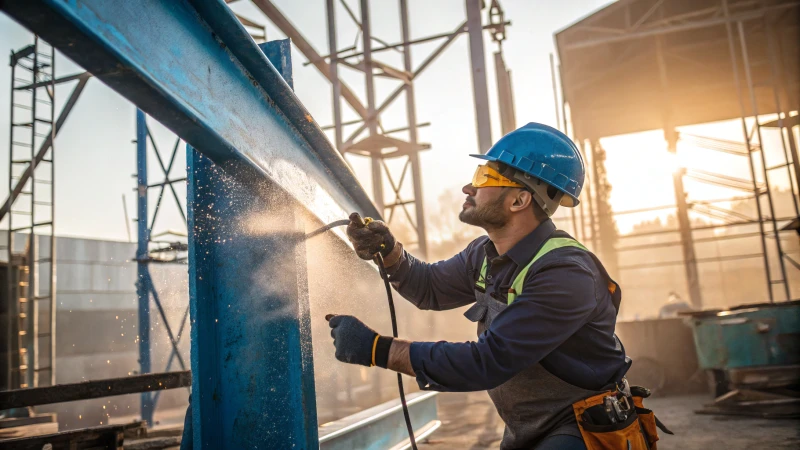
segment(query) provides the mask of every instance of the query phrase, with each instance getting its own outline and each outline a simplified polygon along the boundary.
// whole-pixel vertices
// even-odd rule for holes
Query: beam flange
[[[290,194],[315,212],[327,212],[318,219],[327,222],[347,216],[348,212],[359,211],[374,218],[380,215],[341,156],[330,144],[311,116],[225,4],[211,0],[112,2],[97,0],[66,2],[51,0],[9,0],[2,3],[3,10],[22,24],[51,43],[67,56],[170,129],[222,167],[232,161],[240,161],[260,178],[268,178],[285,187]]]

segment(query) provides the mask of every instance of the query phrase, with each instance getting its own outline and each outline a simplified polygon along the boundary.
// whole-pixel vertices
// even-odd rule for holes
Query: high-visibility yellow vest
[[[577,241],[571,238],[559,237],[553,237],[548,240],[537,253],[534,257],[520,272],[514,280],[509,290],[507,304],[511,304],[515,300],[517,295],[522,292],[524,282],[527,274],[532,265],[542,257],[551,251],[559,248],[568,247],[575,247],[588,252],[587,248]],[[488,261],[485,256],[482,266],[480,274],[476,285],[485,290],[485,283]]]

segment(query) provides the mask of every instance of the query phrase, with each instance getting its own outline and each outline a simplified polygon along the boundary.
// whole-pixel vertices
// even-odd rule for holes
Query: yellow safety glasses
[[[487,165],[481,165],[477,167],[472,180],[472,186],[477,188],[486,187],[517,187],[521,188],[526,187],[522,184],[514,181],[502,175],[498,171]]]

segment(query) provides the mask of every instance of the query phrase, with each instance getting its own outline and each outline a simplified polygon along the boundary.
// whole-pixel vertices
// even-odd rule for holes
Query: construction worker
[[[631,363],[614,331],[621,291],[592,253],[556,227],[550,218],[559,206],[576,207],[584,180],[584,164],[577,147],[566,135],[546,125],[531,123],[501,138],[485,155],[471,155],[488,162],[478,167],[471,183],[461,188],[466,197],[459,220],[484,229],[488,236],[479,237],[451,259],[430,264],[416,259],[405,250],[382,221],[373,221],[365,225],[353,215],[347,233],[359,257],[369,261],[380,251],[394,289],[421,310],[446,310],[472,304],[464,315],[477,325],[478,340],[474,342],[414,342],[382,336],[353,316],[336,315],[330,321],[337,359],[344,362],[385,368],[413,376],[422,390],[449,391],[487,391],[506,426],[501,449],[540,449],[649,448],[647,444],[621,440],[621,447],[592,445],[576,419],[598,398],[602,408],[602,393],[616,391]]]

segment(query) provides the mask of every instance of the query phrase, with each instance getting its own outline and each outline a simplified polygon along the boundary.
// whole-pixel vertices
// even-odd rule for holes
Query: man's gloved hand
[[[354,247],[357,255],[364,260],[372,260],[374,255],[379,252],[385,258],[395,247],[396,241],[389,229],[383,221],[369,221],[365,226],[356,212],[350,215],[350,223],[347,228],[347,235]]]
[[[358,364],[366,366],[372,366],[373,348],[376,344],[376,339],[380,337],[377,332],[370,328],[358,319],[352,316],[346,315],[337,315],[333,316],[329,315],[329,325],[332,329],[331,334],[334,340],[334,345],[336,349],[335,356],[339,361],[352,364]]]

